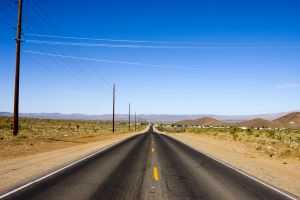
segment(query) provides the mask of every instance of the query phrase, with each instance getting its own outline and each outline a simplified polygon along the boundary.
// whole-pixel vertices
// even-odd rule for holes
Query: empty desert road
[[[133,137],[62,171],[30,185],[20,190],[13,192],[6,196],[2,196],[3,199],[26,199],[30,200],[39,199],[43,200],[56,199],[70,199],[74,200],[87,199],[128,199],[132,200],[141,199],[176,199],[180,200],[189,199],[239,199],[243,200],[248,199],[266,199],[270,200],[283,199],[293,199],[293,197],[271,188],[248,177],[227,166],[222,164],[207,156],[194,150],[187,146],[167,136],[155,133],[151,127],[148,132]]]

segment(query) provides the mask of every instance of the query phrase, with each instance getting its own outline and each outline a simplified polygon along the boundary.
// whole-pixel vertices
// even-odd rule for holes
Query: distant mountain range
[[[230,122],[222,121],[209,117],[203,117],[198,119],[188,120],[184,120],[176,122],[176,124],[183,125],[191,126],[195,125],[208,126],[230,126],[243,127],[268,128],[283,128],[281,127],[287,128],[291,127],[296,128],[300,128],[300,112],[294,112],[284,115],[272,120],[269,120],[261,118],[256,118],[248,120],[246,120],[238,122]]]
[[[183,120],[191,120],[206,117],[214,118],[216,120],[228,123],[233,123],[260,118],[266,120],[273,120],[293,112],[283,112],[281,113],[266,114],[256,115],[234,115],[230,116],[222,115],[200,114],[198,115],[184,115],[162,114],[142,114],[138,116],[142,119],[151,122],[168,122],[172,123]],[[50,113],[20,113],[20,117],[35,118],[59,119],[66,119],[89,120],[112,120],[112,114],[97,115],[93,115],[75,114],[77,113],[72,114]],[[128,114],[116,114],[116,120],[121,121],[126,121],[128,117]],[[12,116],[12,113],[8,112],[0,112],[0,116]]]

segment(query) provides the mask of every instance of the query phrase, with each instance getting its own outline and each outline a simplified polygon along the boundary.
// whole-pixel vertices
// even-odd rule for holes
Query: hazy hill
[[[273,120],[288,114],[292,112],[284,112],[282,113],[265,114],[255,115],[222,115],[200,114],[195,114],[191,115],[187,114],[143,114],[139,115],[140,118],[151,122],[168,122],[173,123],[178,121],[189,120],[194,120],[205,117],[210,117],[222,122],[234,123],[253,119],[257,118],[261,118],[267,120]],[[95,115],[75,114],[77,113],[72,114],[50,113],[20,113],[20,117],[37,118],[62,119],[69,119],[92,120],[112,120],[112,114]],[[117,114],[116,119],[120,121],[128,121],[128,114]],[[12,113],[6,112],[0,112],[0,116],[12,116]]]
[[[176,124],[191,126],[193,125],[212,126],[219,126],[224,125],[240,127],[256,127],[254,128],[261,127],[277,127],[282,126],[276,122],[274,122],[260,118],[258,118],[250,120],[246,120],[241,122],[235,123],[228,123],[220,121],[210,117],[204,117],[199,119],[193,120],[185,120],[177,122]]]
[[[264,128],[262,127],[269,128],[278,128],[285,127],[287,128],[292,127],[299,128],[300,126],[300,112],[293,112],[280,117],[274,120],[268,120],[260,118],[250,119],[252,120],[246,120],[239,122],[234,123],[230,123],[223,121],[218,120],[211,117],[203,117],[199,119],[195,119],[178,121],[176,124],[191,126],[192,125],[218,126],[223,125],[224,125],[240,127],[250,127],[259,128],[257,127]]]
[[[266,127],[270,128],[275,127],[280,127],[280,123],[279,125],[278,123],[267,120],[261,118],[257,118],[255,119],[249,120],[237,123],[235,123],[236,126],[241,127],[254,127],[256,128],[261,127],[259,128]]]
[[[185,125],[191,126],[192,125],[210,126],[219,126],[223,124],[224,123],[220,121],[210,117],[201,117],[203,118],[192,120],[183,120],[176,123],[176,124]]]
[[[295,112],[288,114],[281,117],[277,119],[273,120],[273,122],[281,124],[283,126],[287,127],[291,127],[295,126],[296,127],[300,127],[300,112]]]

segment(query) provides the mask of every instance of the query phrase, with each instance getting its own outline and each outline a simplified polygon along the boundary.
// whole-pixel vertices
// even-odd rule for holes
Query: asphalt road
[[[176,199],[180,200],[189,199],[239,199],[243,200],[248,199],[266,199],[270,200],[281,199],[291,199],[286,196],[224,165],[205,155],[200,153],[181,143],[167,136],[154,133],[151,129],[146,133],[135,136],[113,147],[48,178],[33,184],[4,198],[5,199],[20,199],[24,200],[28,199],[32,200],[39,199],[43,200],[54,199],[70,199],[74,200],[87,199],[128,199],[132,200],[139,199]]]

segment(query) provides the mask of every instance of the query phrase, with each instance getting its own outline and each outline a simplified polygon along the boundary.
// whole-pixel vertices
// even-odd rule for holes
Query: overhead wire
[[[29,36],[46,37],[51,38],[70,39],[83,40],[100,41],[119,42],[138,43],[143,43],[162,44],[196,44],[192,42],[182,42],[164,41],[159,41],[141,40],[136,40],[120,39],[102,38],[81,37],[71,36],[63,36],[53,35],[41,34],[32,33],[28,34],[25,34]],[[212,43],[195,43],[197,44],[210,44]]]
[[[8,33],[9,34],[1,35],[0,40],[2,48],[4,45],[6,49],[6,50],[1,52],[0,57],[0,63],[1,67],[6,66],[11,64],[9,63],[11,62],[7,61],[7,58],[11,56],[11,55],[14,51],[13,47],[14,43],[13,39],[10,39],[14,37],[14,28],[15,26],[13,21],[16,19],[16,16],[14,16],[7,10],[11,10],[14,9],[13,5],[5,0],[1,0],[0,3],[0,24],[2,27],[2,24],[6,26],[5,28],[6,33]],[[4,30],[4,29],[0,29],[0,31]]]
[[[33,5],[38,12],[42,13],[42,18],[43,20],[48,22],[48,25],[50,25],[54,31],[55,32],[61,32],[56,26],[50,19],[51,18],[47,16],[47,14],[43,12],[43,10],[35,1],[31,1],[31,5],[32,3]],[[91,79],[91,72],[90,74],[85,68],[81,67],[85,65],[88,63],[83,63],[83,61],[80,61],[80,63],[76,62],[77,63],[72,63],[74,64],[74,68],[78,68],[75,70],[79,71],[82,70],[81,73],[85,73],[83,74],[87,77],[89,77],[88,81],[91,82],[90,77]],[[100,77],[97,77],[97,81],[99,79],[103,81],[106,85],[107,81],[104,81],[104,79]],[[75,55],[78,54],[74,51],[77,49],[71,49],[71,50]],[[49,18],[48,19],[47,21],[45,18],[45,16]],[[66,51],[64,49],[60,49],[64,52]],[[92,73],[92,74],[96,74],[94,73]]]
[[[0,7],[1,12],[5,14],[10,17],[10,18],[15,19],[18,17],[16,16],[15,16],[10,13],[2,7]]]
[[[54,54],[50,53],[33,51],[27,50],[22,50],[22,52],[36,54],[49,56],[65,58],[80,60],[87,60],[92,61],[109,63],[120,64],[133,65],[150,67],[163,68],[183,69],[198,70],[201,68],[195,68],[184,66],[179,66],[163,65],[151,64],[135,62],[131,62],[114,60],[98,59],[94,58],[90,58],[71,56],[58,54]]]
[[[54,58],[54,62],[63,69],[64,69],[65,73],[68,74],[72,75],[75,79],[76,76],[76,80],[80,82],[84,85],[87,85],[88,88],[93,91],[96,90],[96,86],[89,81],[85,76],[84,78],[78,67],[79,66],[74,66],[78,63],[75,63],[75,65],[71,64],[65,60],[63,59],[60,61],[65,64],[58,63]],[[40,21],[41,19],[43,23],[41,24],[48,24],[46,25],[52,24],[46,19],[45,18],[45,14],[41,13],[41,10],[40,10],[33,5],[31,4],[35,1],[29,1],[29,3],[39,17]],[[54,53],[59,53],[60,49],[59,51],[55,46],[52,46],[50,50],[56,52]],[[51,25],[52,32],[54,28],[53,29]],[[65,66],[69,66],[70,67],[65,67]]]
[[[73,83],[60,74],[58,73],[50,67],[49,67],[43,63],[39,61],[36,57],[32,56],[31,55],[31,60],[35,62],[38,66],[40,66],[46,71],[52,74],[57,77],[64,82],[68,83],[70,86],[74,87]],[[75,86],[77,90],[78,91],[84,94],[84,93],[88,93],[88,92],[80,90],[82,89],[80,88]],[[104,95],[104,93],[97,93],[97,95]]]
[[[16,6],[15,1],[9,1],[9,2],[6,0],[2,0],[0,1],[9,7],[13,8],[17,8],[17,4]]]
[[[8,26],[12,26],[10,23],[5,20],[4,20],[1,18],[0,17],[0,22]]]
[[[12,9],[8,9],[9,5],[5,0],[3,0],[1,1],[0,2],[5,3],[5,6],[4,4],[0,6],[0,14],[6,15],[4,16],[6,17],[2,16],[5,18],[1,18],[0,16],[0,20],[2,23],[12,27],[13,27],[15,26],[11,24],[15,24],[14,23],[17,18],[17,16],[15,16],[9,12],[7,11]]]
[[[159,46],[155,45],[150,46],[146,45],[127,45],[119,44],[89,43],[68,42],[57,41],[43,40],[35,40],[25,39],[21,41],[23,41],[28,43],[39,44],[62,45],[60,46],[72,46],[93,47],[102,47],[123,48],[138,48],[159,49],[193,49],[197,50],[206,49],[204,50],[210,49],[214,50],[215,49],[247,49],[252,48],[250,49],[257,48],[300,48],[300,46],[249,46],[232,46],[234,45],[226,46]]]
[[[85,69],[82,65],[78,65],[78,62],[76,62],[70,63],[69,60],[63,59],[59,59],[59,61],[55,58],[49,58],[59,67],[54,70],[60,69],[60,71],[63,70],[62,73],[64,78],[67,75],[71,75],[72,78],[75,78],[75,82],[81,84],[78,86],[84,86],[89,90],[94,93],[107,96],[108,94],[103,92],[102,90],[99,90],[99,86],[94,83],[90,82],[90,77],[86,75],[83,71]],[[31,28],[30,32],[33,32],[32,29],[41,31],[46,32],[51,31],[49,32],[54,32],[58,31],[52,26],[48,25],[52,23],[50,22],[45,17],[45,15],[40,13],[36,10],[35,11],[37,12],[33,13],[37,16],[33,17],[32,17],[28,15],[25,16],[25,20],[31,22],[24,25]],[[64,52],[61,48],[59,49],[53,45],[50,45],[52,46],[45,48],[57,53],[62,52]],[[102,103],[107,103],[108,99],[104,97]],[[40,49],[40,47],[35,46],[35,48]],[[65,79],[69,81],[69,78]],[[34,22],[37,21],[37,23]],[[32,19],[34,18],[35,20]]]

